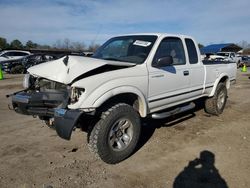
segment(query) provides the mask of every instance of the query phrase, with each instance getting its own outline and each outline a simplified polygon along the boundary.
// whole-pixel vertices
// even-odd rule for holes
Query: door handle
[[[189,75],[189,71],[183,71],[184,76],[185,76]]]

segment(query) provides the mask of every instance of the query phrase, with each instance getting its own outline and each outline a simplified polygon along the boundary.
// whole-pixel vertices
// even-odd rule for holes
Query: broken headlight
[[[52,81],[44,78],[40,78],[36,80],[35,86],[37,90],[44,91],[63,91],[67,92],[70,87],[64,84],[58,82]]]
[[[73,87],[71,90],[71,92],[70,103],[73,104],[77,102],[82,94],[86,91],[85,90],[84,88],[79,88]]]

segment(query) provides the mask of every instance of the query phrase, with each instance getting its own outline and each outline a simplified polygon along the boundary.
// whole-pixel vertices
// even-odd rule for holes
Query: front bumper
[[[33,92],[29,93],[25,91],[22,91],[17,93],[12,96],[12,105],[14,110],[19,113],[26,115],[30,115],[49,118],[54,118],[54,123],[57,134],[63,139],[70,140],[71,134],[74,128],[77,124],[79,119],[83,112],[84,111],[66,109],[66,103],[67,99],[62,92]]]
[[[12,105],[14,110],[18,113],[20,113],[26,115],[32,115],[41,116],[52,117],[54,116],[54,112],[53,108],[55,108],[61,105],[64,98],[63,93],[57,92],[33,92],[29,93],[24,91],[17,93],[12,96]]]

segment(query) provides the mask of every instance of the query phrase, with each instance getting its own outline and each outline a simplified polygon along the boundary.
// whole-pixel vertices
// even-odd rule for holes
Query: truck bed
[[[236,78],[236,74],[237,66],[235,62],[227,61],[218,61],[208,60],[204,60],[202,61],[205,66],[205,81],[206,79],[205,87],[208,88],[207,91],[209,94],[212,89],[212,86],[214,86],[214,80],[222,76],[223,73],[227,73],[229,77],[229,81],[234,81]]]

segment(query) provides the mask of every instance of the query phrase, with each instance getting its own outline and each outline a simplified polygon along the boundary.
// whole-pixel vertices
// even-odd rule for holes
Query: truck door
[[[166,37],[160,43],[153,59],[152,66],[148,66],[149,74],[149,87],[148,96],[149,108],[157,110],[172,103],[186,99],[189,92],[189,67],[186,62],[185,53],[183,45],[181,38],[175,37]],[[166,57],[170,57],[168,56],[172,56],[173,60],[173,64],[168,66],[163,67],[159,67],[155,66],[156,62],[161,58]]]
[[[188,60],[190,65],[190,71],[189,69],[190,76],[189,74],[190,82],[190,97],[196,97],[202,94],[204,81],[205,77],[205,68],[201,60],[199,61],[197,50],[197,48],[193,40],[189,38],[186,38],[185,41],[187,49],[188,56]]]

